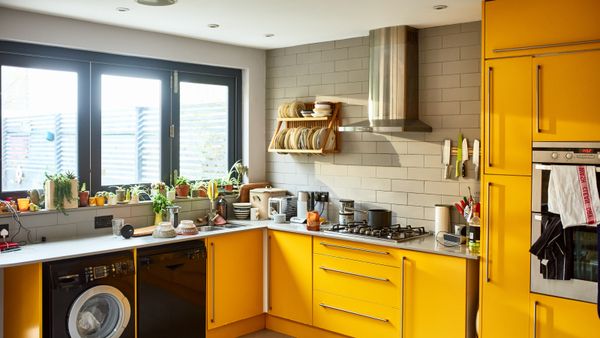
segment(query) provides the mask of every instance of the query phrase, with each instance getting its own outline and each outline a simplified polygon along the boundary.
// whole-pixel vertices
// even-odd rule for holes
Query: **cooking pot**
[[[357,211],[362,213],[367,214],[367,224],[375,229],[378,229],[391,226],[391,211],[384,209],[373,209],[363,210],[352,208],[346,207],[345,210]]]

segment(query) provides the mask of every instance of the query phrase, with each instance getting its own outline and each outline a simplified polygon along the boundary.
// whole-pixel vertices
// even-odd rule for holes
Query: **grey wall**
[[[396,221],[405,224],[418,225],[433,229],[434,204],[452,204],[468,193],[469,186],[475,194],[479,192],[479,182],[475,181],[472,166],[469,161],[467,178],[442,180],[441,140],[452,138],[455,146],[459,131],[463,132],[471,146],[473,138],[479,138],[480,104],[480,22],[467,23],[419,30],[420,54],[420,117],[434,128],[432,133],[380,134],[362,133],[342,133],[341,153],[323,156],[267,154],[267,177],[275,186],[284,187],[295,193],[300,190],[329,190],[334,198],[351,198],[360,203],[361,208],[384,207],[392,210]],[[268,143],[276,126],[277,108],[281,103],[296,99],[307,101],[318,99],[343,102],[342,116],[344,124],[367,119],[368,77],[368,38],[365,37],[271,50],[267,52],[266,126]],[[329,213],[337,215],[337,205],[331,205]],[[454,221],[460,220],[455,213]]]

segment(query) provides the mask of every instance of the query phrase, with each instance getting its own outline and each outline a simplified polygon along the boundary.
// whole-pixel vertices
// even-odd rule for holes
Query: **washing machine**
[[[43,329],[45,338],[134,338],[134,296],[135,268],[132,251],[127,251],[43,263],[43,281],[44,314]]]

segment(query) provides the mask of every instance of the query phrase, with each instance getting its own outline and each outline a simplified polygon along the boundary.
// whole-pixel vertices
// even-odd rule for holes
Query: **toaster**
[[[286,221],[289,221],[291,217],[296,216],[297,210],[297,198],[294,196],[285,196],[283,197],[273,197],[269,198],[268,202],[269,208],[269,218],[273,218],[272,214],[286,214]]]

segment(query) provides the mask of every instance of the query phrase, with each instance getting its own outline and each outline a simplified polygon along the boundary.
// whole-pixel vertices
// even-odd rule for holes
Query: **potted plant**
[[[139,195],[141,192],[145,192],[144,186],[136,185],[130,188],[130,194],[131,194],[129,203],[132,204],[139,203]]]
[[[206,192],[207,182],[203,181],[195,181],[191,186],[191,197],[207,197]]]
[[[178,176],[175,183],[176,193],[177,197],[179,197],[184,198],[189,196],[190,187],[189,182],[187,178],[183,176]]]
[[[160,194],[167,196],[166,195],[168,187],[167,186],[164,182],[156,182],[151,185],[151,195]]]
[[[126,190],[124,187],[120,186],[114,186],[115,190],[114,194],[115,196],[115,204],[124,202],[126,199]]]
[[[89,196],[89,191],[86,190],[86,184],[87,183],[83,182],[79,191],[79,207],[86,207],[88,206]]]
[[[241,160],[237,160],[232,166],[229,171],[227,176],[221,180],[223,189],[226,191],[231,192],[235,189],[233,188],[239,189],[239,185],[243,182],[243,178],[247,173],[248,167],[244,166]]]
[[[172,202],[168,200],[166,196],[162,194],[159,193],[157,194],[152,195],[152,208],[155,215],[155,220],[154,224],[157,225],[161,222],[162,222],[167,207],[172,205]]]
[[[104,206],[107,200],[108,196],[108,192],[104,191],[99,191],[95,193],[96,201],[96,206]]]
[[[168,200],[170,201],[174,201],[176,198],[176,192],[175,187],[170,186],[172,187],[167,186],[167,191],[166,195]]]
[[[47,210],[57,210],[65,213],[65,209],[78,208],[78,203],[77,199],[78,193],[78,182],[75,176],[72,172],[67,172],[65,173],[58,173],[54,175],[46,174],[46,179],[44,183],[45,197],[45,205]]]
[[[107,204],[110,205],[116,205],[117,203],[117,197],[118,195],[112,192],[108,192],[107,197]]]

